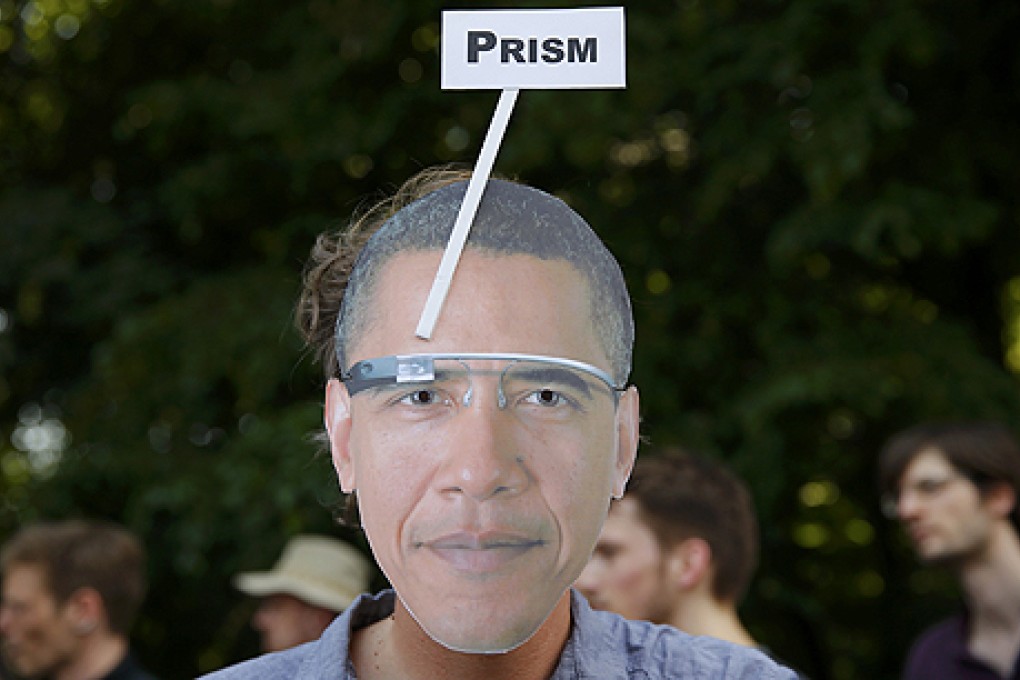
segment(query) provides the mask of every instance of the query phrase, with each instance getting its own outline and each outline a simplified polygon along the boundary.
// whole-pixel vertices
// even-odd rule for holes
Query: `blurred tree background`
[[[897,528],[881,517],[874,481],[875,454],[890,433],[920,420],[979,417],[1020,425],[1020,141],[1020,6],[1013,0],[760,0],[648,0],[628,8],[628,89],[521,93],[496,168],[559,194],[585,215],[620,257],[634,297],[638,328],[634,381],[642,390],[646,433],[653,445],[682,444],[723,457],[752,483],[763,527],[763,563],[744,612],[757,636],[816,680],[895,677],[911,637],[956,602],[951,578],[919,568]],[[0,538],[33,519],[82,515],[117,518],[142,534],[151,554],[151,593],[135,637],[140,657],[164,678],[186,678],[256,652],[247,623],[252,606],[228,584],[235,570],[268,567],[287,536],[299,530],[343,533],[331,520],[339,496],[329,463],[308,436],[320,424],[321,380],[289,325],[303,261],[315,237],[423,166],[439,162],[473,163],[496,102],[496,92],[440,92],[437,51],[440,10],[465,3],[324,0],[274,4],[233,0],[0,0]]]

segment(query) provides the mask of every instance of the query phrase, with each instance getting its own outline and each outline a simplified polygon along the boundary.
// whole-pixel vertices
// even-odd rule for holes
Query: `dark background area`
[[[621,260],[635,303],[638,333],[633,381],[642,389],[644,430],[652,446],[682,444],[723,458],[751,483],[762,524],[763,562],[743,612],[756,636],[816,680],[895,677],[912,636],[956,604],[952,578],[917,566],[897,527],[881,517],[874,479],[877,450],[895,430],[928,419],[989,418],[1020,426],[1020,143],[1017,139],[1020,6],[1014,1],[889,0],[645,1],[627,8],[628,88],[616,91],[528,91],[521,93],[495,168],[560,195],[588,218]],[[270,565],[286,538],[297,531],[328,532],[365,542],[332,522],[339,495],[330,464],[309,437],[321,423],[321,379],[290,326],[301,266],[315,236],[427,164],[474,161],[497,99],[496,92],[442,92],[437,51],[440,11],[466,3],[330,1],[0,0],[0,538],[38,517],[97,516],[118,519],[143,536],[150,554],[152,589],[134,639],[140,658],[163,678],[187,678],[255,653],[256,641],[247,623],[253,604],[230,587],[231,573]]]

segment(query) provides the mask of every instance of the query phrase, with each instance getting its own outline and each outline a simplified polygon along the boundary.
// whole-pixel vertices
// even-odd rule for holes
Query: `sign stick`
[[[454,272],[464,247],[487,181],[489,177],[519,91],[515,88],[502,89],[493,118],[484,139],[478,160],[471,176],[448,243],[443,255],[416,330],[416,336],[426,340],[430,338],[451,284]]]

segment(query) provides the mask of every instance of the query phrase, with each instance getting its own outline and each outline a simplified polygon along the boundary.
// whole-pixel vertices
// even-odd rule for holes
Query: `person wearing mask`
[[[255,659],[211,675],[215,680],[345,678],[565,680],[569,678],[792,678],[792,674],[752,649],[595,611],[570,587],[588,560],[612,497],[622,496],[638,447],[638,391],[628,383],[634,334],[630,301],[618,263],[587,223],[561,200],[521,183],[488,179],[435,327],[427,339],[418,335],[418,323],[467,187],[468,173],[437,169],[412,178],[394,196],[338,233],[322,235],[313,252],[298,313],[299,324],[325,371],[325,430],[340,486],[353,500],[374,556],[393,589],[357,599],[314,643]]]

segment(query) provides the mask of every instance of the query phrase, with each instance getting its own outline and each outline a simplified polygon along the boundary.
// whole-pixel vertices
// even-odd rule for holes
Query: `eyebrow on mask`
[[[514,378],[555,387],[561,387],[568,388],[581,393],[588,398],[591,394],[591,383],[576,372],[562,368],[550,366],[537,366],[512,370],[511,374]]]
[[[435,376],[436,382],[462,379],[466,376],[507,376],[512,380],[521,380],[533,383],[541,384],[556,388],[567,388],[583,394],[586,397],[591,395],[591,382],[576,372],[568,369],[551,366],[540,365],[532,367],[523,367],[519,364],[515,364],[506,369],[490,369],[472,368],[468,369],[452,368],[436,369]]]

